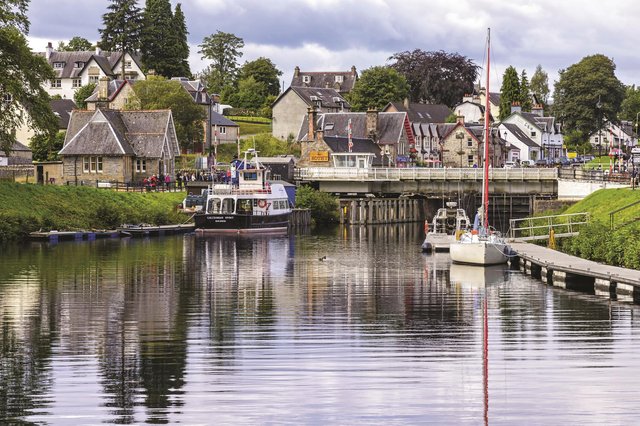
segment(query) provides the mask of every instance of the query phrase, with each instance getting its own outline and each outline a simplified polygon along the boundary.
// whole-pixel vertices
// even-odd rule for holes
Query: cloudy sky
[[[373,66],[387,64],[390,56],[398,51],[415,50],[457,52],[484,66],[486,29],[491,26],[492,46],[491,91],[498,91],[505,68],[511,64],[519,70],[525,69],[530,79],[538,63],[549,74],[551,86],[557,78],[557,72],[579,61],[585,56],[600,53],[612,58],[617,66],[617,76],[624,84],[637,84],[640,80],[637,72],[640,68],[640,30],[637,19],[640,14],[640,2],[633,0],[540,0],[532,1],[494,0],[182,0],[182,7],[185,14],[191,48],[190,63],[192,72],[201,71],[207,64],[197,52],[202,39],[218,30],[234,34],[246,41],[240,63],[263,56],[269,58],[283,73],[282,80],[287,88],[290,82],[296,64],[304,71],[331,71],[348,70],[354,64],[359,71]],[[43,51],[47,42],[67,41],[74,36],[81,36],[95,43],[99,38],[98,28],[102,27],[102,16],[107,10],[109,0],[31,0],[28,16],[31,22],[29,40],[33,51]]]

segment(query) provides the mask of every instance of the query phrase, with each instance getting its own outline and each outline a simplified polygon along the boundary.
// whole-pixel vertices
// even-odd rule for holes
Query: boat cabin
[[[362,169],[368,169],[372,167],[373,161],[376,155],[372,153],[366,153],[358,152],[359,153],[350,152],[352,153],[346,152],[341,153],[335,152],[331,154],[331,156],[333,163],[333,167],[344,167]]]

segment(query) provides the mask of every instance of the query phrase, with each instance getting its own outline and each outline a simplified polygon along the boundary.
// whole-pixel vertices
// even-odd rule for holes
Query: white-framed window
[[[531,137],[535,137],[536,136],[536,132],[535,131],[531,131]]]
[[[56,69],[60,69],[64,68],[65,64],[65,62],[54,62],[53,64],[53,68]]]
[[[125,61],[124,64],[125,64],[125,68],[127,69],[131,69],[132,67],[132,62],[130,61]]]
[[[222,134],[226,134],[226,127],[222,126],[217,129],[219,129],[219,133]]]
[[[146,173],[146,160],[142,159],[137,159],[136,162],[136,172],[141,173]]]
[[[84,173],[103,173],[103,158],[100,156],[84,156],[83,159],[83,169]]]
[[[79,78],[74,78],[72,81],[72,87],[75,88],[80,88],[81,86],[81,79]]]
[[[89,83],[96,83],[96,85],[99,81],[100,76],[91,75],[90,77],[89,75]]]
[[[473,142],[472,138],[468,138],[467,141],[467,145],[468,147],[472,147],[473,146]]]
[[[303,83],[310,83],[311,81],[311,76],[307,75],[305,75],[302,77]]]
[[[468,165],[473,165],[474,163],[474,156],[472,155],[468,155]]]
[[[61,79],[54,79],[52,80],[51,81],[51,88],[61,88]]]
[[[342,75],[336,75],[335,78],[335,82],[340,83],[342,83],[344,78]]]

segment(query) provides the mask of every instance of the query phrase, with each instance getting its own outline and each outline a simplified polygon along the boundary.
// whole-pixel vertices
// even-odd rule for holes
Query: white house
[[[607,121],[600,130],[595,132],[590,136],[589,140],[593,148],[593,152],[606,155],[613,149],[620,149],[624,152],[628,152],[633,147],[638,146],[638,136],[633,129],[633,122],[629,121],[622,121],[618,124]]]
[[[521,156],[520,160],[527,160],[534,161],[545,158],[554,159],[563,155],[563,137],[559,126],[556,122],[555,117],[547,117],[543,116],[543,109],[541,105],[537,105],[532,108],[532,112],[522,112],[519,105],[512,106],[512,114],[503,120],[501,124],[501,133],[507,131],[507,141],[510,142],[513,140],[517,147],[521,149]],[[515,127],[519,128],[519,132],[514,131]],[[527,140],[534,142],[530,144]],[[512,135],[511,140],[508,136]]]

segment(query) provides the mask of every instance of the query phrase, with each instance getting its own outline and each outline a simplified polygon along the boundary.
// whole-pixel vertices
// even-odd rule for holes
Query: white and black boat
[[[288,195],[283,185],[269,182],[269,171],[259,161],[258,154],[255,150],[251,149],[245,152],[243,160],[236,160],[232,163],[230,181],[225,183],[213,183],[206,192],[206,202],[203,210],[195,213],[194,217],[197,234],[211,233],[244,234],[253,233],[257,234],[280,233],[287,233],[291,211]]]
[[[425,223],[425,239],[422,245],[422,252],[449,251],[450,245],[457,240],[462,233],[468,230],[470,223],[469,219],[464,209],[457,208],[457,202],[447,202],[445,207],[439,208],[433,218],[431,228],[426,220]]]

